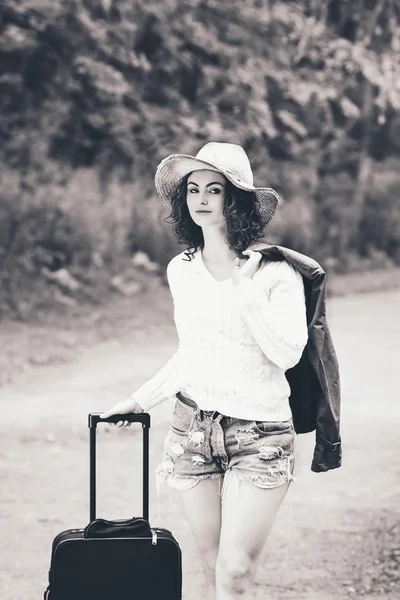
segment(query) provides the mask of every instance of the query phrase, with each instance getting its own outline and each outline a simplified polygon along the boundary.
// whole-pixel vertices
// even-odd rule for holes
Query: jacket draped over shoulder
[[[286,376],[291,388],[290,402],[295,430],[297,434],[317,431],[311,469],[315,472],[321,472],[340,467],[342,457],[340,432],[340,382],[338,362],[326,318],[326,274],[320,265],[310,257],[285,247],[267,244],[261,241],[250,246],[252,250],[261,252],[264,260],[285,260],[298,270],[302,276],[305,290],[308,336],[308,341],[299,362],[292,368],[286,371]]]

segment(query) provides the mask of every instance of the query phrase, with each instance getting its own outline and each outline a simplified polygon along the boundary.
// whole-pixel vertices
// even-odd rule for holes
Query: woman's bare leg
[[[256,574],[257,562],[271,529],[279,508],[287,492],[289,484],[285,483],[279,487],[271,489],[261,489],[249,481],[239,480],[235,477],[231,477],[225,488],[222,505],[222,523],[216,571],[216,600],[233,600],[238,598],[242,600],[251,598],[251,588]]]
[[[208,589],[207,590],[207,600],[215,600],[215,572],[219,543],[221,524],[221,497],[219,493],[222,482],[218,479],[205,479],[201,480],[193,487],[187,490],[182,490],[179,492],[183,503],[184,511],[200,553],[205,571]]]

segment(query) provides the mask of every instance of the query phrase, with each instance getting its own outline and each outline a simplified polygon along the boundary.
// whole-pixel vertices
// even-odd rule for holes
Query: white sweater
[[[262,262],[253,277],[234,285],[231,278],[218,282],[205,267],[199,249],[189,262],[183,252],[171,260],[167,267],[167,276],[174,303],[174,316],[179,339],[178,350],[161,370],[134,393],[132,397],[146,411],[180,391],[192,398],[202,410],[216,410],[225,415],[247,420],[274,421],[290,419],[292,415],[289,403],[290,388],[284,372],[298,363],[307,342],[307,330],[304,288],[301,275],[287,262]]]

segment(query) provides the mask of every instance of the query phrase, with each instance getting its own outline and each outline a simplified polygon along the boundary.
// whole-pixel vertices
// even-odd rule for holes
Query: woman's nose
[[[208,204],[208,198],[207,200],[206,196],[204,192],[201,197],[201,204],[206,204],[204,205]]]

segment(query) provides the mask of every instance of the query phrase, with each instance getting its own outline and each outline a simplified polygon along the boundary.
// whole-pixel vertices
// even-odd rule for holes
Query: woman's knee
[[[218,556],[216,567],[216,581],[218,588],[233,593],[239,593],[247,590],[253,579],[255,571],[255,564],[248,557],[236,555],[235,558],[231,557]]]

